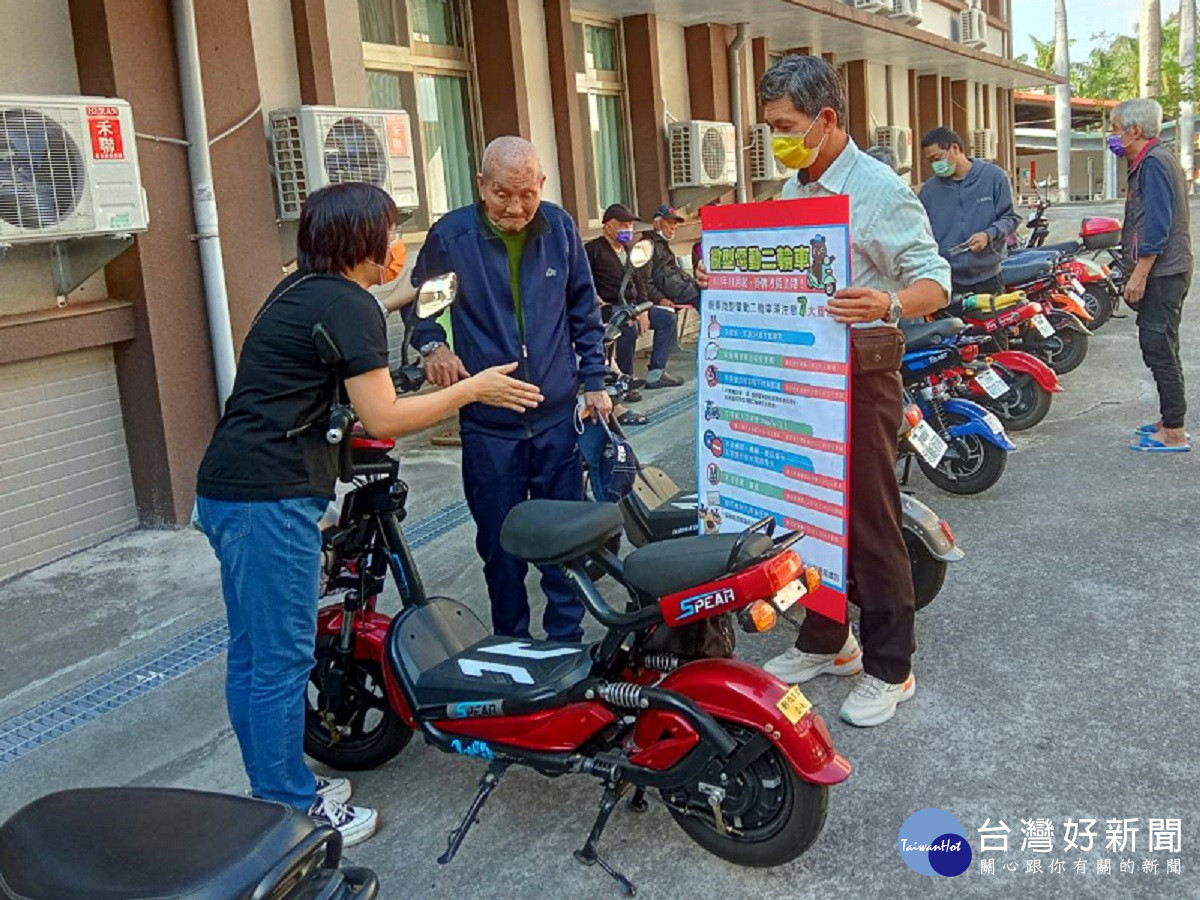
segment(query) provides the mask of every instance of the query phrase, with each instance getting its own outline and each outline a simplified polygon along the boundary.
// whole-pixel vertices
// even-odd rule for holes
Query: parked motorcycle
[[[1045,256],[1005,261],[1001,267],[1001,274],[1009,291],[1023,291],[1030,301],[1041,306],[1045,321],[1033,321],[1018,332],[1019,346],[1046,361],[1057,374],[1061,375],[1078,368],[1086,357],[1091,333],[1077,313],[1083,311],[1080,303],[1060,288],[1055,271],[1056,253]]]
[[[993,486],[1003,474],[1009,452],[1016,449],[1005,433],[1003,425],[995,415],[978,404],[954,395],[960,381],[956,372],[966,364],[959,348],[952,344],[905,350],[901,372],[907,395],[906,402],[918,406],[923,420],[932,428],[937,440],[924,443],[910,435],[902,442],[901,454],[904,465],[902,483],[907,484],[913,457],[930,481],[944,490],[958,494],[977,494]],[[914,328],[918,336],[954,336],[964,329],[960,319],[940,319]]]
[[[418,730],[436,749],[488,761],[476,795],[438,862],[451,862],[486,801],[511,765],[524,765],[545,775],[590,774],[604,785],[599,813],[577,859],[601,866],[631,896],[634,885],[599,856],[597,845],[617,802],[632,789],[634,809],[644,809],[646,791],[655,790],[681,828],[708,852],[740,865],[776,866],[797,858],[816,840],[825,822],[829,786],[847,779],[851,766],[835,749],[825,724],[800,692],[754,666],[727,659],[687,660],[642,649],[655,630],[735,612],[746,631],[763,632],[821,581],[819,570],[804,566],[792,547],[803,535],[773,536],[775,521],[766,519],[741,533],[692,537],[642,547],[620,560],[605,547],[625,524],[616,504],[532,499],[514,509],[504,524],[501,541],[507,552],[536,565],[557,566],[565,573],[585,609],[608,629],[602,640],[587,645],[493,637],[466,604],[427,594],[402,531],[408,492],[386,442],[351,436],[344,445],[342,477],[355,485],[344,498],[338,524],[325,530],[325,593],[342,596],[318,612],[317,650],[307,698],[305,751],[315,759],[340,770],[378,767],[401,752]],[[624,612],[611,607],[584,568],[587,558],[599,564],[630,596]],[[375,608],[389,574],[400,594],[401,608],[393,620]],[[435,316],[447,305],[442,294],[424,304],[424,291],[416,315]],[[411,370],[404,385],[420,387]]]
[[[0,826],[0,896],[14,900],[95,900],[99,898],[142,900],[171,897],[210,900],[373,900],[379,893],[377,878],[369,869],[340,867],[342,841],[339,832],[284,804],[227,795],[181,789],[120,787],[65,790],[47,795],[23,807]]]

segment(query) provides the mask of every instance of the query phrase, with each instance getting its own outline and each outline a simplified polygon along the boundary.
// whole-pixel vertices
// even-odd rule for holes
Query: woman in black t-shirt
[[[367,289],[382,284],[390,244],[395,241],[395,205],[383,190],[361,183],[329,186],[310,195],[300,216],[297,272],[278,284],[258,313],[242,348],[234,389],[200,467],[197,487],[199,520],[219,560],[230,632],[226,684],[228,709],[254,796],[288,803],[339,829],[347,846],[372,836],[379,820],[374,810],[345,805],[351,791],[346,779],[318,779],[308,770],[303,754],[306,682],[313,663],[321,547],[319,521],[335,490],[338,451],[324,437],[334,395],[347,396],[369,434],[388,438],[423,429],[473,402],[524,411],[543,399],[536,387],[508,376],[517,363],[493,368],[431,394],[397,398],[389,372],[385,320],[380,305]],[[332,339],[340,361],[332,366],[324,362],[313,334],[319,324]]]

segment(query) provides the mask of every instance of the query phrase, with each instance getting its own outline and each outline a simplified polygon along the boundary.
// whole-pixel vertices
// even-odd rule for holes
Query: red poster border
[[[846,194],[820,197],[738,204],[705,206],[700,209],[702,232],[717,231],[777,228],[814,227],[804,222],[844,224],[848,231],[850,226],[850,198]],[[799,600],[805,608],[841,623],[848,621],[848,586],[841,591],[823,584]],[[847,510],[846,549],[844,579],[849,580],[850,507],[852,486],[850,454],[853,450],[852,422],[853,374],[848,371],[846,395],[846,459],[844,483]],[[851,331],[847,328],[848,368],[852,360]],[[852,282],[853,274],[847,259],[848,277]]]

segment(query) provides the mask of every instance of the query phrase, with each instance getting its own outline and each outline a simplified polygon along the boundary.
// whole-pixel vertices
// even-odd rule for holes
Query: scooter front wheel
[[[948,492],[963,495],[973,495],[987,490],[997,483],[1005,470],[1008,452],[976,434],[966,434],[946,438],[953,453],[948,452],[935,469],[918,456],[918,464],[927,478],[938,487]],[[967,420],[954,413],[947,413],[943,415],[948,427]]]
[[[734,864],[751,867],[773,867],[792,861],[804,853],[816,840],[823,828],[828,808],[828,786],[804,782],[776,746],[770,746],[730,782],[720,787],[725,793],[719,804],[724,828],[719,826],[710,802],[711,786],[700,787],[703,777],[686,787],[662,792],[662,797],[675,821],[698,844],[712,854]],[[742,726],[721,722],[723,728],[743,746],[754,737],[755,732]]]
[[[315,760],[336,770],[357,771],[375,768],[391,760],[405,748],[413,736],[413,732],[390,707],[380,665],[375,662],[351,658],[346,670],[341,673],[341,697],[338,703],[333,703],[329,690],[337,657],[334,651],[334,638],[327,636],[317,642],[315,665],[311,671],[305,699],[304,752]]]
[[[1108,322],[1115,309],[1111,292],[1107,282],[1092,282],[1084,286],[1085,295],[1082,299],[1082,304],[1084,308],[1092,318],[1087,324],[1089,330],[1095,332]]]
[[[1011,386],[1010,390],[999,398],[983,400],[983,405],[994,412],[1003,422],[1007,431],[1020,431],[1029,429],[1040,423],[1048,413],[1051,407],[1053,395],[1042,387],[1031,375],[1025,372],[1006,372],[1005,379]]]
[[[935,557],[916,535],[905,528],[903,534],[910,561],[914,588],[915,608],[920,610],[929,605],[940,592],[944,584],[948,567],[946,562]]]

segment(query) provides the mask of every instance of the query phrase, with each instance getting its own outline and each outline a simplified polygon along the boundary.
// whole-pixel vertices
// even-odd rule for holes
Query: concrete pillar
[[[504,47],[504,52],[478,52],[475,58],[481,115],[485,142],[502,135],[515,135],[528,139],[532,136],[522,47],[519,0],[471,0],[471,18],[474,43],[477,48]]]
[[[291,6],[297,65],[300,86],[301,102],[307,105],[333,105],[336,101],[325,0],[291,0]]]
[[[706,23],[685,28],[685,39],[691,110],[693,119],[726,122],[731,122],[731,111],[730,83],[727,48],[736,33],[732,27],[716,24]]]
[[[588,218],[587,185],[583,147],[584,133],[578,106],[576,84],[574,36],[571,20],[569,0],[543,0],[552,98],[563,207],[580,223],[586,224]]]
[[[866,60],[854,60],[847,65],[847,122],[843,123],[858,146],[864,150],[873,143],[870,113],[871,108],[870,85]]]
[[[662,92],[656,88],[661,83],[656,16],[651,13],[626,17],[622,21],[627,77],[631,89],[628,96],[631,134],[636,152],[632,163],[635,185],[636,209],[642,217],[651,217],[653,209],[667,199],[667,148],[664,132],[664,106]],[[643,91],[639,86],[654,86]]]

